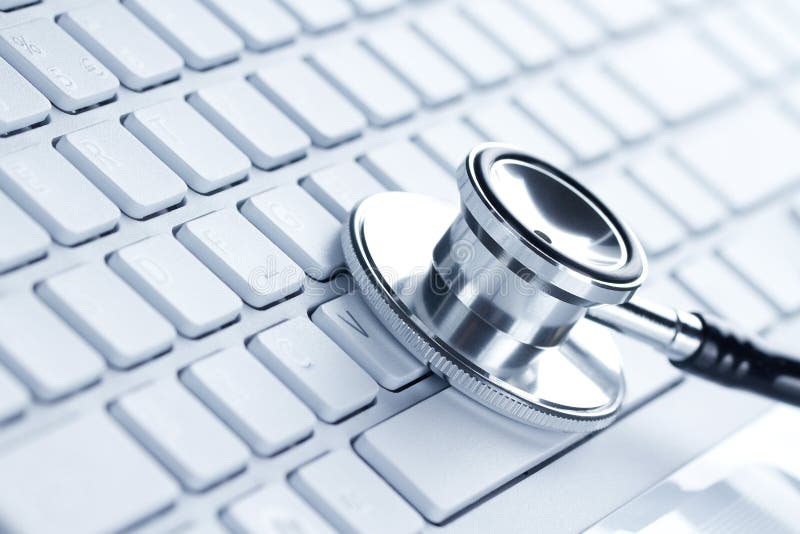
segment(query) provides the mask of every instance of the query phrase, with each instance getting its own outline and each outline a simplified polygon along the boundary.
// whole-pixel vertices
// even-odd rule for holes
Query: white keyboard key
[[[701,232],[716,226],[727,214],[727,210],[723,203],[691,176],[675,161],[662,152],[657,153],[653,152],[640,157],[628,166],[629,173],[644,187],[660,200],[693,231]]]
[[[410,191],[434,196],[448,202],[457,202],[459,198],[457,184],[455,178],[449,174],[418,147],[409,141],[405,140],[371,150],[359,162],[390,190]]]
[[[712,53],[710,49],[694,35],[683,29],[670,29],[648,34],[619,49],[612,57],[609,66],[613,74],[617,77],[657,112],[665,120],[671,123],[683,121],[717,106],[735,96],[743,87],[742,78]]]
[[[0,54],[41,91],[58,107],[67,112],[71,112],[94,105],[114,97],[119,86],[119,80],[112,74],[93,56],[52,21],[40,18],[15,26],[0,30]]]
[[[312,278],[322,280],[329,278],[344,262],[340,241],[341,223],[318,203],[305,191],[298,186],[290,185],[269,190],[247,200],[241,209],[242,213],[271,240],[283,250]]]
[[[508,143],[529,151],[536,156],[558,167],[566,167],[573,163],[574,159],[567,149],[530,120],[521,109],[509,104],[501,103],[483,107],[473,112],[466,117],[467,122],[481,134],[485,141]]]
[[[469,89],[469,79],[428,44],[416,33],[406,26],[394,26],[381,29],[370,34],[364,39],[365,45],[384,62],[418,93],[426,105],[435,106],[455,99],[463,95]]]
[[[0,424],[4,423],[22,414],[30,402],[30,395],[26,389],[7,371],[0,366]]]
[[[311,57],[311,62],[326,76],[329,81],[351,100],[367,117],[371,124],[385,126],[411,116],[419,106],[419,100],[415,94],[366,50],[357,44],[347,44],[333,47],[326,47],[314,53]]]
[[[729,267],[713,256],[704,256],[677,270],[676,276],[690,291],[713,311],[720,315],[735,321],[741,326],[754,332],[760,331],[773,323],[777,318],[777,311]]]
[[[462,164],[473,147],[483,141],[482,137],[470,127],[460,120],[451,120],[428,128],[419,133],[415,139],[425,152],[445,168],[454,171]]]
[[[237,534],[288,534],[292,532],[299,534],[334,534],[334,530],[302,499],[281,482],[261,488],[237,500],[222,511],[221,517],[226,526]]]
[[[53,276],[38,286],[37,291],[44,301],[112,363],[117,368],[128,368],[170,350],[175,337],[175,329],[158,313],[116,275],[103,264],[87,264]]]
[[[0,185],[8,195],[45,227],[56,241],[65,245],[75,245],[114,229],[121,215],[116,206],[72,166],[48,143],[43,143],[0,157]]]
[[[535,68],[545,66],[554,60],[560,53],[558,45],[537,27],[516,7],[505,0],[496,0],[489,2],[482,0],[471,0],[462,6],[463,13],[476,25],[492,36],[517,62],[525,68]]]
[[[263,363],[313,410],[319,418],[328,423],[335,423],[370,404],[377,397],[378,385],[329,338],[306,317],[297,317],[274,326],[260,333],[247,346]]]
[[[244,470],[249,458],[249,452],[245,445],[218,419],[175,380],[170,378],[153,383],[127,394],[113,403],[110,408],[113,415],[190,490],[202,491]]]
[[[725,200],[736,209],[746,209],[796,183],[800,176],[800,161],[797,148],[800,144],[800,130],[790,118],[768,103],[747,104],[725,114],[679,138],[674,148],[676,156],[700,177],[721,193]]]
[[[347,99],[332,87],[309,65],[303,61],[297,60],[277,64],[258,70],[251,80],[255,86],[273,100],[288,116],[302,127],[309,134],[316,145],[324,147],[330,147],[359,135],[366,126],[366,119]]]
[[[713,10],[704,18],[702,26],[708,39],[717,46],[720,53],[755,79],[762,80],[774,77],[782,70],[781,62],[752,30],[747,15],[740,9],[731,8]]]
[[[564,89],[589,109],[606,124],[625,142],[633,142],[638,141],[654,133],[661,125],[658,117],[615,81],[604,71],[595,67],[572,71],[562,82]]]
[[[617,139],[612,132],[556,85],[552,84],[535,84],[516,95],[516,102],[567,147],[581,161],[591,161],[606,155],[617,146]]]
[[[4,194],[0,190],[0,273],[17,267],[46,255],[50,242],[50,236],[20,208]]]
[[[171,0],[167,2],[160,0],[125,0],[124,4],[183,57],[189,67],[199,70],[211,68],[236,59],[243,47],[243,41],[197,0]]]
[[[394,8],[401,4],[403,0],[351,0],[360,14],[371,15],[379,14]]]
[[[201,400],[233,429],[258,455],[271,456],[311,435],[316,418],[312,412],[260,363],[240,345],[214,354],[195,363],[181,373],[181,379]]]
[[[772,49],[782,56],[787,63],[796,64],[800,61],[800,38],[797,34],[795,21],[784,16],[768,6],[768,2],[743,2],[741,7],[748,21],[755,26],[766,41],[772,45]]]
[[[301,22],[305,30],[311,32],[320,32],[332,29],[336,27],[344,24],[352,18],[354,14],[352,7],[348,4],[346,0],[280,0]]]
[[[327,518],[335,528],[342,532],[381,532],[385,534],[409,534],[421,532],[425,524],[421,517],[374,472],[366,465],[349,448],[334,451],[302,467],[290,475],[290,484],[309,502]]]
[[[142,219],[180,203],[185,196],[186,186],[177,175],[147,149],[127,130],[117,121],[109,120],[66,135],[57,141],[56,148],[124,212],[132,218]]]
[[[454,12],[440,10],[436,12],[426,13],[424,17],[416,19],[413,23],[414,28],[453,62],[471,79],[473,83],[482,87],[496,84],[505,80],[515,73],[516,67],[512,59],[502,50],[461,15]]]
[[[309,137],[251,85],[241,79],[201,89],[189,97],[189,102],[219,130],[247,155],[256,166],[268,170],[303,157],[311,143]]]
[[[729,265],[766,296],[783,313],[788,314],[800,310],[800,236],[796,223],[789,214],[781,213],[765,220],[749,222],[742,235],[737,235],[726,241],[720,250],[720,254]]]
[[[395,391],[407,385],[427,373],[427,368],[412,356],[384,327],[364,304],[360,296],[353,294],[347,294],[325,303],[317,308],[311,316],[313,322],[335,342],[341,347],[384,388]]]
[[[105,367],[101,357],[48,308],[31,294],[19,293],[0,299],[0,360],[15,374],[24,381],[39,399],[49,401],[62,397],[94,383],[100,379]]]
[[[4,60],[0,57],[0,136],[44,121],[47,117],[51,108],[50,102],[22,76]]]
[[[181,100],[171,100],[133,112],[124,119],[124,125],[143,143],[169,166],[193,189],[201,193],[209,193],[245,178],[250,168],[250,163],[246,156],[239,150],[187,103]]]
[[[157,235],[124,248],[114,253],[109,259],[110,266],[149,302],[172,322],[180,333],[191,338],[204,335],[235,320],[238,316],[242,305],[241,300],[192,255],[169,235]]]
[[[636,30],[652,22],[662,14],[663,10],[656,0],[637,0],[633,2],[620,2],[616,0],[580,0],[581,5],[589,12],[596,17],[603,26],[611,32],[617,34]]]
[[[344,222],[355,205],[364,198],[373,194],[385,191],[384,187],[364,169],[353,161],[348,161],[312,173],[302,182],[302,186],[321,204],[339,220]]]
[[[655,255],[665,252],[681,244],[687,233],[686,229],[683,225],[629,178],[620,175],[608,177],[597,183],[589,184],[592,189],[633,229],[648,254]]]
[[[179,489],[171,477],[104,413],[94,412],[63,424],[54,425],[21,446],[6,452],[0,457],[0,523],[11,532],[52,532],[55,525],[60,533],[123,531],[172,505],[178,497]]]
[[[84,7],[70,10],[58,19],[58,23],[111,70],[125,86],[135,90],[142,90],[178,77],[183,65],[183,59],[128,10],[116,2],[96,2]]]
[[[586,14],[573,4],[565,1],[547,2],[536,0],[514,0],[518,5],[544,27],[552,32],[562,45],[571,51],[578,51],[586,49],[600,42],[604,37],[603,31]]]
[[[207,215],[191,221],[182,226],[176,235],[177,239],[251,306],[261,308],[294,294],[302,288],[304,277],[303,271],[276,246],[234,209],[228,208]]]
[[[300,29],[298,22],[280,6],[272,0],[203,0],[207,7],[228,25],[233,28],[244,41],[247,47],[252,50],[261,51],[291,42],[296,36]]]

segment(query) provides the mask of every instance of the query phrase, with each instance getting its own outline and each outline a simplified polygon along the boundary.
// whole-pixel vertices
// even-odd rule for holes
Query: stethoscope
[[[569,432],[589,432],[611,424],[622,403],[626,387],[620,357],[608,328],[638,338],[664,351],[675,366],[705,378],[800,405],[800,356],[778,352],[715,317],[666,308],[633,297],[647,275],[646,257],[634,233],[593,194],[574,178],[530,154],[505,144],[487,143],[473,148],[458,172],[460,208],[423,195],[401,192],[378,193],[362,201],[353,211],[341,236],[346,262],[364,299],[383,324],[412,354],[453,387],[491,409],[526,424]]]

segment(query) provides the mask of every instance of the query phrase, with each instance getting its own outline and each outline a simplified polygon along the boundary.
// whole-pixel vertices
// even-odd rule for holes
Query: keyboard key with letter
[[[20,74],[4,60],[0,57],[0,136],[13,131],[25,128],[43,121],[48,117],[51,107],[50,102]]]
[[[609,67],[614,75],[649,105],[667,122],[674,123],[688,119],[730,100],[743,89],[743,79],[720,59],[698,38],[685,29],[669,29],[646,35],[627,44],[613,54]]]
[[[74,112],[110,99],[115,96],[119,85],[119,80],[93,56],[52,21],[45,19],[36,19],[25,23],[0,30],[0,54],[41,91],[59,108],[68,112]]]
[[[184,64],[182,58],[158,37],[128,10],[116,2],[99,2],[69,11],[58,19],[58,23],[86,48],[92,51],[120,80],[126,86],[135,90],[142,90],[178,77]]]
[[[180,203],[186,194],[186,184],[160,160],[149,151],[127,130],[118,121],[106,121],[63,136],[56,144],[57,150],[62,154],[128,215],[133,218],[141,219]]]
[[[45,227],[56,241],[65,245],[75,245],[114,229],[120,217],[119,209],[69,163],[49,144],[38,144],[0,158],[0,187],[15,201]]]
[[[353,102],[367,117],[372,125],[385,126],[411,116],[419,106],[419,101],[416,95],[390,71],[365,49],[357,44],[347,44],[323,49],[311,55],[311,61],[328,79],[333,85],[350,98]]]
[[[242,151],[246,154],[256,166],[268,170],[303,157],[311,143],[309,137],[251,85],[243,80],[237,80],[201,89],[189,96],[189,102]]]
[[[99,354],[32,294],[19,293],[0,298],[0,360],[29,387],[37,398],[47,401],[55,400],[77,391],[98,381],[106,368]]]
[[[214,354],[195,363],[181,373],[181,379],[204,403],[230,426],[258,455],[271,456],[311,435],[316,418],[312,412],[260,363],[240,345]]]
[[[236,210],[229,207],[188,222],[179,229],[176,238],[252,307],[261,308],[294,294],[302,288],[304,277],[302,269],[289,258]]]
[[[0,526],[13,532],[51,532],[55,524],[60,532],[99,532],[122,531],[171,506],[178,497],[179,489],[171,477],[104,413],[95,412],[49,429],[24,445],[0,455]]]
[[[247,47],[252,50],[261,51],[288,43],[294,39],[300,29],[299,23],[273,0],[203,0],[206,6],[237,32],[244,41]]]
[[[248,348],[325,422],[335,423],[370,404],[375,399],[378,389],[377,384],[357,365],[340,348],[306,317],[298,317],[281,323],[260,333],[249,343]]]
[[[426,374],[427,368],[412,356],[385,328],[365,305],[360,296],[356,294],[347,294],[325,303],[316,309],[311,317],[313,322],[342,348],[383,387],[390,390],[397,390]]]
[[[298,186],[290,185],[269,190],[253,197],[246,201],[241,208],[242,213],[271,240],[283,250],[312,278],[322,280],[329,278],[344,262],[343,255],[339,239],[341,224],[306,192]]]
[[[309,134],[316,145],[324,147],[330,147],[359,135],[366,126],[366,118],[342,95],[327,82],[309,65],[303,61],[290,61],[266,67],[256,72],[251,80],[254,85],[276,103],[288,116],[302,127]]]
[[[289,477],[290,484],[330,521],[332,525],[342,532],[381,532],[385,534],[410,534],[421,532],[425,524],[421,517],[376,474],[349,449],[341,449],[330,453],[300,468]]]
[[[223,510],[221,516],[224,523],[235,532],[250,533],[270,533],[281,534],[295,532],[299,534],[334,534],[334,530],[302,499],[281,482],[261,488],[237,500]]]
[[[379,192],[385,191],[384,187],[361,166],[350,160],[312,173],[303,181],[302,185],[311,195],[340,221],[345,221],[353,208],[359,201],[366,197]]]
[[[183,57],[189,67],[199,70],[211,68],[236,59],[243,47],[243,41],[218,19],[204,6],[196,0],[171,0],[167,2],[160,0],[125,0],[124,4]]]
[[[111,413],[189,489],[195,491],[202,491],[244,470],[249,458],[249,451],[241,441],[220,421],[174,379],[166,379],[146,386],[122,397],[111,405]]]
[[[42,257],[46,255],[50,242],[50,238],[46,231],[5,195],[0,190],[0,273],[15,268]]]
[[[66,321],[85,338],[115,366],[121,368],[128,368],[169,350],[175,338],[175,331],[171,324],[158,313],[116,275],[102,263],[84,265],[49,278],[37,288],[39,295]]]
[[[111,267],[149,302],[172,322],[180,333],[187,337],[200,337],[235,320],[239,315],[242,304],[238,296],[217,278],[188,251],[169,235],[157,235],[124,248],[114,253],[108,260]]]
[[[186,102],[179,100],[171,100],[133,112],[124,119],[124,125],[143,143],[169,166],[193,189],[201,193],[209,193],[245,178],[250,170],[250,163],[248,158]]]

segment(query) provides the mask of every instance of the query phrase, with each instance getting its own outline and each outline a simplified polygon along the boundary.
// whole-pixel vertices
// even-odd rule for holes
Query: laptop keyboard
[[[564,462],[583,437],[525,428],[479,408],[435,379],[378,324],[343,274],[338,232],[351,207],[366,195],[387,189],[416,191],[455,201],[453,172],[471,146],[486,139],[517,144],[578,175],[634,227],[653,261],[645,294],[674,305],[709,310],[784,340],[797,333],[800,287],[800,83],[791,77],[800,63],[800,7],[788,0],[756,2],[712,0],[435,1],[371,0],[42,0],[0,0],[0,532],[99,532],[129,529],[151,532],[414,532],[431,528],[467,513],[555,456]],[[628,384],[625,411],[637,409],[681,379],[660,355],[620,337]]]

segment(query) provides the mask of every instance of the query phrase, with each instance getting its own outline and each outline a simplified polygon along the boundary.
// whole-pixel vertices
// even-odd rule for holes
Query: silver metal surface
[[[432,264],[433,251],[458,214],[456,207],[422,195],[392,192],[379,194],[366,199],[353,213],[343,238],[346,261],[366,301],[391,332],[418,358],[457,389],[498,412],[528,424],[566,431],[590,431],[602,428],[611,422],[624,397],[625,385],[618,351],[610,335],[601,327],[586,321],[579,321],[558,347],[540,348],[522,343],[503,331],[490,327],[444,285]],[[456,247],[452,255],[461,254]]]

